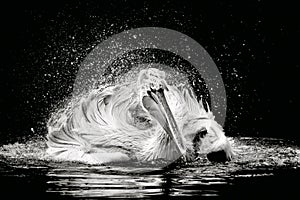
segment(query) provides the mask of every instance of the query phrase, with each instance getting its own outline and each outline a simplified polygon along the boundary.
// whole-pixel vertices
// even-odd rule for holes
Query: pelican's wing
[[[106,117],[101,115],[101,114],[98,110],[98,103],[99,99],[105,104],[105,97],[110,96],[108,92],[106,96],[102,94],[99,98],[99,94],[95,91],[85,98],[83,98],[72,107],[68,110],[63,113],[55,120],[51,119],[48,123],[48,133],[47,137],[48,153],[56,157],[83,157],[79,155],[87,153],[92,152],[92,146],[90,141],[83,135],[89,133],[92,135],[98,134],[98,137],[101,137],[101,130],[99,127],[107,125],[108,122]]]

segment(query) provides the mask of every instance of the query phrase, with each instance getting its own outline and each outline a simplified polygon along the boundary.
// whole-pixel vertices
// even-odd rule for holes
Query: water
[[[178,164],[162,170],[154,162],[153,167],[146,167],[139,163],[125,164],[117,163],[109,166],[99,165],[89,165],[73,162],[61,162],[52,160],[44,153],[46,146],[43,138],[34,139],[25,143],[17,143],[0,146],[0,172],[1,192],[10,196],[64,198],[97,198],[101,197],[128,198],[155,198],[160,197],[171,198],[195,196],[216,196],[229,198],[260,197],[287,197],[297,194],[297,186],[294,182],[300,179],[300,147],[290,141],[268,138],[230,138],[236,154],[235,158],[232,162],[222,163],[212,163],[202,156],[197,162],[185,164]]]

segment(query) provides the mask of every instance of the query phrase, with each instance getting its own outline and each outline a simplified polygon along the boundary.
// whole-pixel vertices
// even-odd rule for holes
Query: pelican
[[[165,79],[166,73],[156,68],[142,69],[135,81],[107,87],[103,89],[95,89],[85,96],[56,118],[52,118],[48,121],[47,152],[50,156],[56,159],[71,161],[77,161],[92,164],[100,164],[114,162],[120,162],[133,160],[142,162],[153,161],[160,159],[174,161],[181,157],[190,160],[194,160],[198,154],[205,154],[211,161],[218,157],[223,161],[231,160],[233,155],[230,144],[221,127],[214,119],[207,103],[208,112],[204,108],[202,100],[198,101],[191,87],[180,85],[169,85]]]

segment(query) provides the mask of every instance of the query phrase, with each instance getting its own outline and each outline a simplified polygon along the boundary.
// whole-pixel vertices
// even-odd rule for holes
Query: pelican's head
[[[211,111],[206,112],[203,106],[202,102],[197,102],[195,95],[190,89],[179,90],[174,86],[169,86],[165,80],[165,72],[152,68],[140,71],[137,83],[139,98],[143,109],[150,114],[150,116],[158,122],[163,129],[165,133],[157,136],[153,143],[147,146],[148,150],[151,155],[149,159],[161,158],[170,159],[175,159],[182,155],[185,157],[189,157],[190,152],[196,152],[196,154],[206,154],[210,160],[217,161],[231,160],[232,153],[230,145],[221,127],[214,119],[214,117]],[[170,100],[172,95],[174,100]]]
[[[196,155],[207,155],[207,158],[211,161],[222,162],[226,161],[230,161],[234,155],[229,142],[223,131],[222,127],[215,121],[213,115],[209,115],[205,116],[195,117],[189,120],[187,120],[183,127],[183,131],[185,136],[190,143]]]
[[[183,129],[183,133],[190,145],[188,146],[193,146],[193,149],[196,154],[203,154],[207,155],[208,159],[212,161],[224,161],[231,160],[233,156],[233,152],[230,144],[228,140],[223,131],[222,126],[217,123],[214,118],[215,118],[209,107],[208,103],[206,101],[207,112],[204,106],[202,100],[198,101],[194,93],[191,88],[183,88],[179,92],[183,102],[183,106],[186,110],[182,113],[185,113]]]

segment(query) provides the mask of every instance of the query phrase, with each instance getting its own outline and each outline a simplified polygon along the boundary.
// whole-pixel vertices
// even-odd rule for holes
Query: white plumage
[[[144,161],[150,161],[158,159],[175,160],[181,156],[193,158],[195,153],[208,154],[213,152],[224,151],[225,159],[230,160],[233,154],[229,142],[225,136],[221,126],[215,121],[212,113],[205,110],[202,101],[197,102],[194,92],[189,87],[168,85],[164,78],[164,72],[151,68],[146,70],[142,70],[136,82],[126,83],[101,89],[91,91],[87,96],[83,97],[76,103],[57,116],[50,119],[48,123],[48,130],[47,141],[48,147],[47,152],[54,158],[65,160],[79,161],[88,163],[95,164],[133,160]],[[165,96],[166,104],[157,103],[157,97],[159,97],[159,90]],[[171,113],[164,109],[167,104]],[[148,106],[146,103],[144,96],[148,98]],[[172,117],[169,115],[173,115],[174,122],[172,126]],[[151,97],[150,90],[155,94]]]

